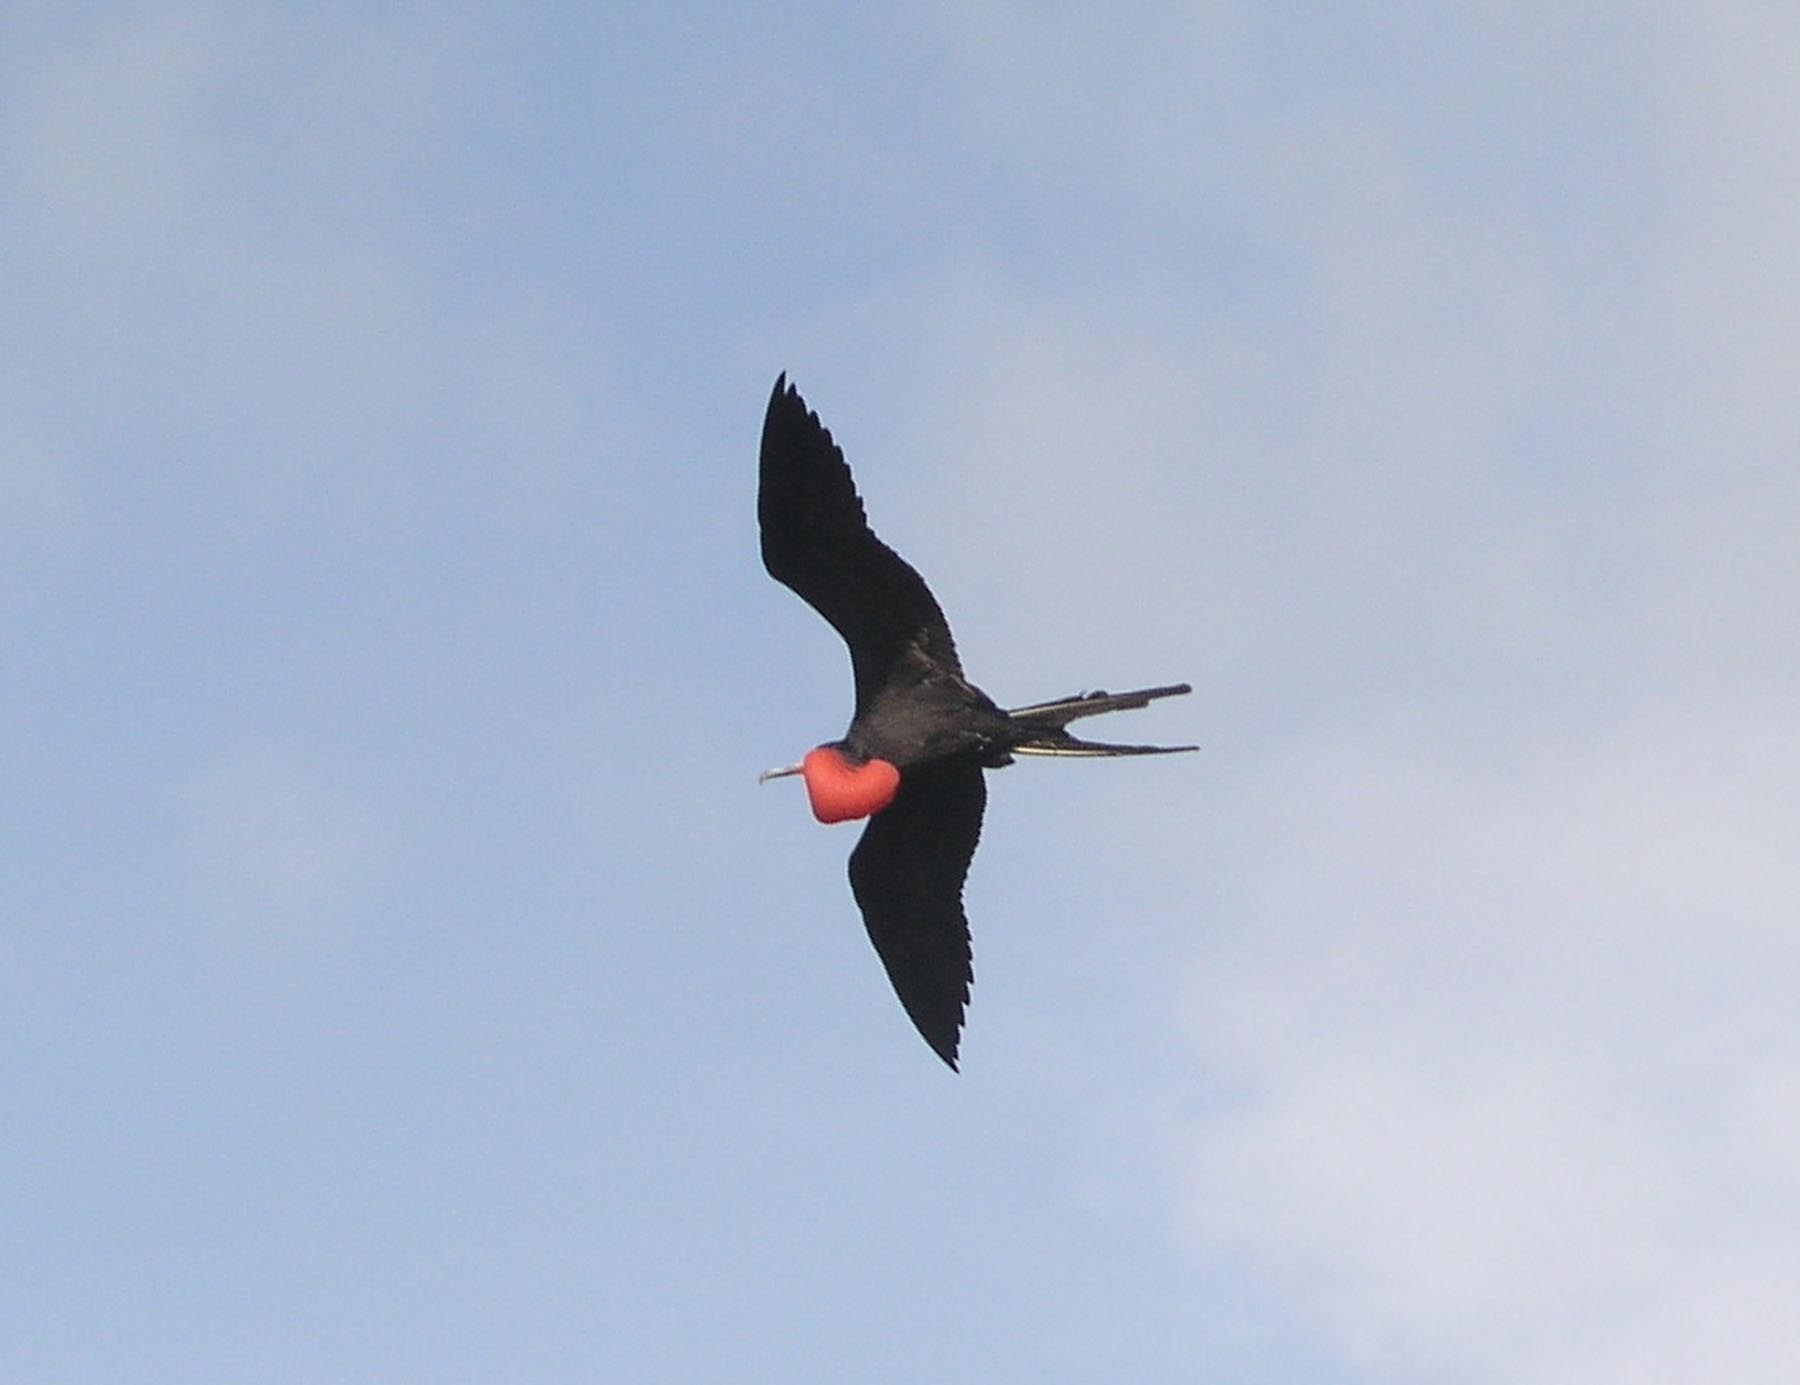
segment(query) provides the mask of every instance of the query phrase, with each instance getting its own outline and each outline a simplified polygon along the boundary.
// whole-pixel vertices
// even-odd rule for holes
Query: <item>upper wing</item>
[[[849,878],[871,939],[902,1004],[926,1041],[951,1068],[956,1069],[959,1035],[973,977],[969,930],[962,902],[962,888],[979,836],[986,795],[983,773],[976,761],[959,759],[931,762],[905,771],[894,802],[873,817],[849,860]]]
[[[763,560],[770,575],[790,587],[839,631],[851,650],[859,712],[883,682],[910,642],[918,642],[937,665],[959,675],[961,670],[947,622],[921,576],[871,532],[841,449],[784,375],[777,380],[765,418],[761,441],[758,510]]]

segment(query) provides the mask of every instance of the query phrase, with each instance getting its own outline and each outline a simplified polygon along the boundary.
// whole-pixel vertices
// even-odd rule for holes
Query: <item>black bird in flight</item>
[[[871,818],[849,860],[849,880],[875,949],[905,1010],[929,1045],[953,1070],[972,978],[971,950],[961,891],[979,836],[986,795],[983,771],[1008,765],[1015,755],[1092,757],[1172,753],[1196,748],[1106,744],[1081,740],[1065,729],[1076,718],[1145,706],[1153,699],[1190,692],[1187,683],[1114,694],[1098,691],[1005,711],[965,677],[944,615],[920,575],[870,530],[843,453],[783,373],[774,386],[762,430],[758,508],[763,561],[770,575],[796,592],[837,630],[849,647],[855,682],[855,715],[843,738],[812,749],[800,764],[766,772],[762,779],[803,774],[813,813],[822,823]]]

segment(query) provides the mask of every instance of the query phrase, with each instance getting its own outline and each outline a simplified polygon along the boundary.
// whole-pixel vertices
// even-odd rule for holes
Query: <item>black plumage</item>
[[[838,631],[851,651],[856,709],[846,735],[783,773],[803,773],[821,819],[873,814],[849,862],[850,881],[873,945],[906,1012],[934,1051],[954,1069],[972,976],[971,946],[961,892],[979,837],[986,797],[984,770],[1009,765],[1014,755],[1112,756],[1163,753],[1194,748],[1102,744],[1081,740],[1065,730],[1069,721],[1190,691],[1185,683],[1116,694],[1095,692],[1007,711],[965,679],[948,623],[923,578],[871,531],[843,453],[783,374],[769,399],[761,440],[758,512],[763,560],[770,574],[796,592]],[[820,801],[842,791],[849,805],[828,817]],[[864,807],[862,779],[874,782]]]

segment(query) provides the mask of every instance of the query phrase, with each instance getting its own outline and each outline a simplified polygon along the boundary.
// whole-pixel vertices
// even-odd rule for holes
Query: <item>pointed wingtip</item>
[[[952,1021],[940,1015],[935,1023],[923,1020],[908,1007],[907,1014],[919,1036],[936,1056],[953,1072],[959,1072],[959,1051],[965,1016],[959,1012]]]
[[[936,1022],[929,1025],[920,1022],[918,1016],[908,1013],[920,1035],[931,1049],[952,1072],[960,1072],[960,1045],[966,1018],[967,994],[965,989],[962,1004],[953,1016],[939,1015]]]
[[[902,997],[902,1005],[920,1037],[937,1057],[953,1072],[959,1072],[960,1044],[965,1022],[968,996],[965,989],[962,1001],[953,1015],[942,1012],[925,1017],[918,1013]]]

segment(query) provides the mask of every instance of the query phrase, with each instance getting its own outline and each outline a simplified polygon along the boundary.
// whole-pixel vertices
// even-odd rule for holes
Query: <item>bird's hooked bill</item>
[[[771,779],[796,775],[802,773],[804,769],[804,764],[795,764],[785,767],[768,769],[759,774],[758,779],[759,784],[765,783]]]

